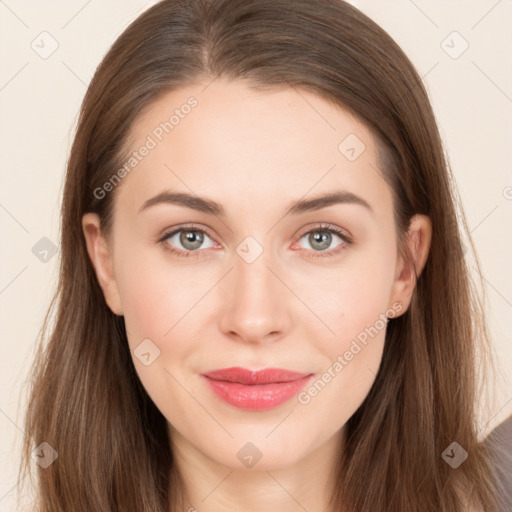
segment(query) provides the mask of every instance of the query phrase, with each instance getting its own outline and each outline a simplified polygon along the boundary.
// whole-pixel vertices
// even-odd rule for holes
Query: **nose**
[[[285,336],[291,325],[291,313],[288,307],[292,294],[282,282],[286,280],[272,267],[277,267],[267,256],[265,251],[254,261],[249,263],[237,255],[234,256],[234,266],[220,292],[225,297],[220,316],[220,328],[225,335],[237,340],[252,343],[260,343],[279,340]]]

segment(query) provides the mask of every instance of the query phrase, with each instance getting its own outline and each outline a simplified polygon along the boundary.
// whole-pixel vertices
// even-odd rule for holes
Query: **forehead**
[[[275,202],[288,202],[310,193],[314,195],[332,188],[343,188],[366,198],[379,209],[390,197],[388,188],[379,171],[379,161],[374,136],[367,127],[344,110],[307,91],[290,88],[256,90],[244,82],[219,79],[209,83],[192,84],[164,94],[150,105],[132,126],[126,160],[136,152],[133,168],[123,180],[120,195],[138,208],[151,196],[168,189],[209,196],[236,206],[238,211]]]

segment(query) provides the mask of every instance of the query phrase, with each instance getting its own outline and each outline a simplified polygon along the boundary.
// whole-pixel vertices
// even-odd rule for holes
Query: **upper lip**
[[[253,370],[237,367],[233,367],[210,371],[202,374],[207,377],[214,380],[219,380],[238,383],[248,385],[263,384],[295,381],[310,375],[312,373],[303,373],[282,369],[269,368],[260,370]]]

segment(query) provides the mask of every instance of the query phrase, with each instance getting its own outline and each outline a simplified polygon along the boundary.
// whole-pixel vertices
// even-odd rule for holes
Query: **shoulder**
[[[512,504],[512,416],[511,416],[499,425],[489,434],[484,443],[487,447],[490,453],[493,466],[497,479],[499,498],[503,503],[501,508],[498,508],[498,512],[510,512]]]

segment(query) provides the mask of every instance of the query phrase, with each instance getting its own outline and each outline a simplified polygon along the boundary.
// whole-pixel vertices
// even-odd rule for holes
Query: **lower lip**
[[[203,376],[212,390],[222,399],[229,404],[241,409],[259,411],[273,409],[291,398],[303,389],[312,376],[310,375],[297,380],[285,382],[253,385],[246,385],[232,382],[215,380]]]

